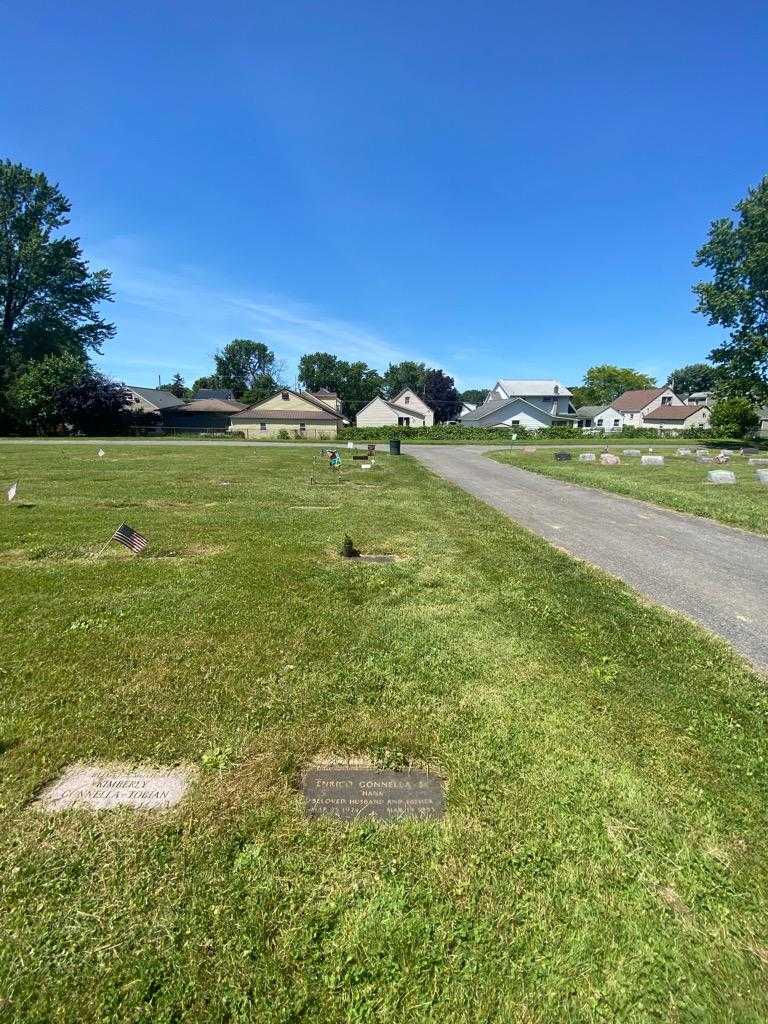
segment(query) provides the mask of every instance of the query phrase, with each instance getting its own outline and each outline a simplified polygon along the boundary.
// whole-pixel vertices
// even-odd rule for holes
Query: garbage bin
[[[394,437],[389,439],[389,451],[390,455],[401,455],[401,442],[399,437]]]

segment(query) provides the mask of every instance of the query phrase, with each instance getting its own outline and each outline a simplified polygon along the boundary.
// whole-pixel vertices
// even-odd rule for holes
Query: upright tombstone
[[[708,482],[717,485],[732,485],[736,483],[736,479],[735,475],[732,471],[722,470],[712,470],[708,472]]]
[[[641,458],[641,464],[647,466],[664,466],[664,456],[656,455],[643,455]]]
[[[578,458],[582,462],[596,462],[596,455],[593,453],[581,453]]]
[[[744,456],[756,455],[760,455],[761,453],[760,449],[755,447],[750,446],[742,447],[740,454]]]
[[[710,454],[709,449],[705,449],[699,448],[700,449],[696,449],[696,455],[699,456],[708,455]]]
[[[714,458],[707,454],[697,455],[696,461],[700,464],[710,464],[714,462]]]
[[[677,448],[677,454],[681,456],[688,456],[692,454],[692,449],[688,448]]]
[[[763,485],[768,486],[768,470],[764,469],[757,469],[756,473],[758,481]]]
[[[566,451],[559,451],[554,454],[555,461],[563,462],[572,460],[572,456],[570,452]]]
[[[302,774],[300,787],[304,800],[305,813],[309,818],[329,817],[350,821],[369,819],[388,822],[406,819],[424,820],[443,817],[445,798],[443,781],[437,776],[421,769],[396,770],[378,768],[367,762],[332,762],[310,766]]]
[[[768,458],[762,457],[748,457],[748,465],[768,465]]]
[[[621,453],[626,457],[641,457],[642,452],[638,449],[626,449]]]

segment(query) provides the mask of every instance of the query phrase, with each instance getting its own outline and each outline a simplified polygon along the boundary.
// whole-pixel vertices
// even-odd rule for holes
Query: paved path
[[[690,516],[501,464],[484,457],[483,449],[460,447],[411,447],[408,452],[430,469],[566,551],[614,575],[654,601],[686,615],[722,637],[762,671],[768,671],[768,538],[725,526],[703,518]]]

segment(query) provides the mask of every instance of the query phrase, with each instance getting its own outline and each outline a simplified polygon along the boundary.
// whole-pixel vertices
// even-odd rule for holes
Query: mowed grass
[[[100,461],[91,447],[0,450],[0,480],[21,480],[17,503],[0,507],[0,744],[0,883],[3,935],[0,945],[0,1020],[16,1022],[473,1022],[764,1022],[768,1017],[768,899],[765,686],[725,646],[687,622],[639,603],[626,588],[551,548],[407,459],[382,458],[372,473],[346,467],[338,484],[311,450],[121,447]],[[327,752],[364,753],[383,763],[428,762],[447,780],[447,815],[442,821],[356,824],[304,818],[295,778],[309,758]],[[41,786],[77,760],[196,765],[201,775],[185,801],[170,812],[39,813],[26,806]],[[97,562],[90,556],[123,519],[150,537],[150,548],[138,559],[114,546]],[[402,561],[378,567],[344,564],[335,556],[346,531],[364,551],[398,553]]]
[[[597,444],[589,448],[597,457],[596,463],[580,462],[575,451],[571,462],[556,462],[551,448],[527,454],[520,449],[494,453],[490,456],[498,461],[570,482],[593,487],[671,508],[686,513],[708,517],[724,523],[757,532],[768,533],[768,486],[759,483],[756,470],[768,467],[749,465],[747,456],[733,454],[728,465],[698,463],[695,456],[678,456],[675,451],[651,445],[653,452],[665,456],[664,466],[642,466],[638,457],[623,457],[621,450],[611,446],[612,453],[618,454],[621,460],[620,466],[602,466],[598,460],[604,446]],[[729,470],[734,472],[737,482],[732,485],[716,485],[708,481],[709,470]],[[637,448],[645,455],[649,452],[648,445],[630,444],[623,447]],[[763,451],[759,457],[768,457],[768,452]],[[709,452],[715,456],[719,448]]]

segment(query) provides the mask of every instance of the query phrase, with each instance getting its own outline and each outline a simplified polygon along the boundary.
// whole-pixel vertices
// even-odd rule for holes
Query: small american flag
[[[13,501],[16,495],[18,483],[14,482],[8,489],[6,493],[8,502]]]
[[[123,523],[115,532],[111,539],[116,541],[130,550],[135,554],[141,553],[147,545],[148,541],[145,537],[130,527],[127,523]]]

